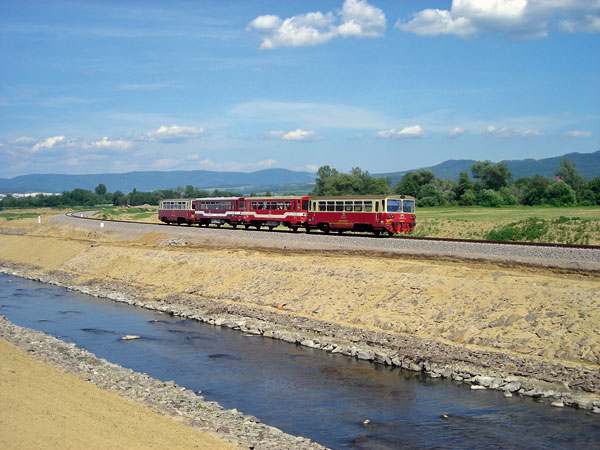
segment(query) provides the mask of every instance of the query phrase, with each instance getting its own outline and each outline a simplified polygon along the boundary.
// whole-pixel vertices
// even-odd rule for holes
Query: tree
[[[183,196],[187,198],[191,198],[195,197],[195,191],[194,186],[190,185],[187,185],[185,188]]]
[[[128,199],[126,195],[122,192],[118,190],[113,193],[113,199],[112,197],[113,205],[116,206],[123,206],[127,204],[128,203]]]
[[[507,185],[508,181],[512,178],[512,174],[509,169],[507,164],[503,162],[495,164],[488,160],[486,161],[479,161],[474,164],[471,169],[474,178],[481,180],[484,189],[489,189],[497,191],[502,187]]]
[[[456,192],[457,197],[459,198],[466,192],[473,189],[473,183],[468,174],[466,171],[460,172],[458,184]]]
[[[312,192],[313,195],[353,195],[386,194],[390,193],[390,183],[389,179],[384,177],[376,178],[371,176],[368,171],[363,171],[358,167],[352,168],[350,174],[342,174],[329,166],[322,166],[317,172],[317,176],[316,185]]]
[[[540,205],[544,204],[546,197],[546,190],[550,183],[550,179],[540,175],[536,175],[529,179],[526,188],[525,186],[524,204],[531,206]]]
[[[106,186],[104,184],[100,184],[95,187],[95,193],[100,196],[102,196],[106,194],[107,190]]]
[[[422,187],[434,181],[436,177],[432,171],[425,169],[421,169],[414,172],[410,172],[404,175],[394,188],[394,193],[405,195],[409,195],[419,199],[419,193]]]
[[[575,163],[573,163],[567,158],[561,158],[559,167],[555,173],[555,175],[559,177],[560,181],[564,182],[570,186],[576,194],[578,201],[582,201],[587,182],[585,180],[577,171]]]

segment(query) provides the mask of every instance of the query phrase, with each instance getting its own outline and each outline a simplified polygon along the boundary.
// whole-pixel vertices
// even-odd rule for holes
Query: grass
[[[139,207],[129,208],[109,207],[103,209],[93,217],[105,219],[106,220],[110,219],[113,220],[126,220],[150,222],[158,222],[157,213],[157,207]]]
[[[474,207],[445,207],[425,208],[417,210],[417,226],[411,235],[418,236],[490,240],[580,244],[585,245],[600,245],[600,207],[555,208],[551,207],[523,207],[492,208]]]
[[[19,213],[11,212],[0,212],[0,218],[2,218],[8,221],[24,219],[33,218],[37,218],[40,214],[41,213],[35,212],[17,212]]]

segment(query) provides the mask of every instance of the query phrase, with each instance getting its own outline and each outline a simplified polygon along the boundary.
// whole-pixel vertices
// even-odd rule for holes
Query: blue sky
[[[549,157],[571,152],[592,152],[600,149],[600,0],[514,0],[396,1],[392,0],[132,1],[34,1],[0,1],[0,178],[33,173],[92,173],[143,170],[185,170],[252,171],[275,167],[313,171],[326,164],[344,171],[356,166],[373,173],[405,170],[437,164],[448,159],[499,160]]]

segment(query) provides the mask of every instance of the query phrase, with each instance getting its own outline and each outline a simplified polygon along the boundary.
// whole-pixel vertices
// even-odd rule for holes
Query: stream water
[[[201,392],[207,399],[258,417],[264,422],[291,434],[305,436],[331,448],[591,448],[600,447],[600,415],[567,408],[556,408],[529,398],[506,398],[498,391],[471,391],[468,386],[346,357],[209,325],[73,292],[66,289],[0,274],[0,312],[17,325],[36,329],[76,344],[110,361],[165,381],[173,379],[177,384]],[[128,334],[140,335],[140,340],[120,341],[121,337]]]

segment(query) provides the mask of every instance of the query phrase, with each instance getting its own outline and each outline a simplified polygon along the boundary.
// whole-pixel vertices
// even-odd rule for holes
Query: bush
[[[546,220],[537,218],[530,218],[526,220],[512,223],[498,227],[492,230],[487,234],[486,239],[492,241],[528,241],[533,242],[540,239],[542,237],[548,232],[549,226],[548,222]]]
[[[491,207],[498,207],[503,205],[504,203],[502,196],[496,191],[489,189],[484,189],[479,193],[478,204],[482,206]]]
[[[470,206],[475,205],[476,201],[476,197],[474,192],[471,189],[467,190],[460,196],[459,200],[459,204],[462,206]]]

